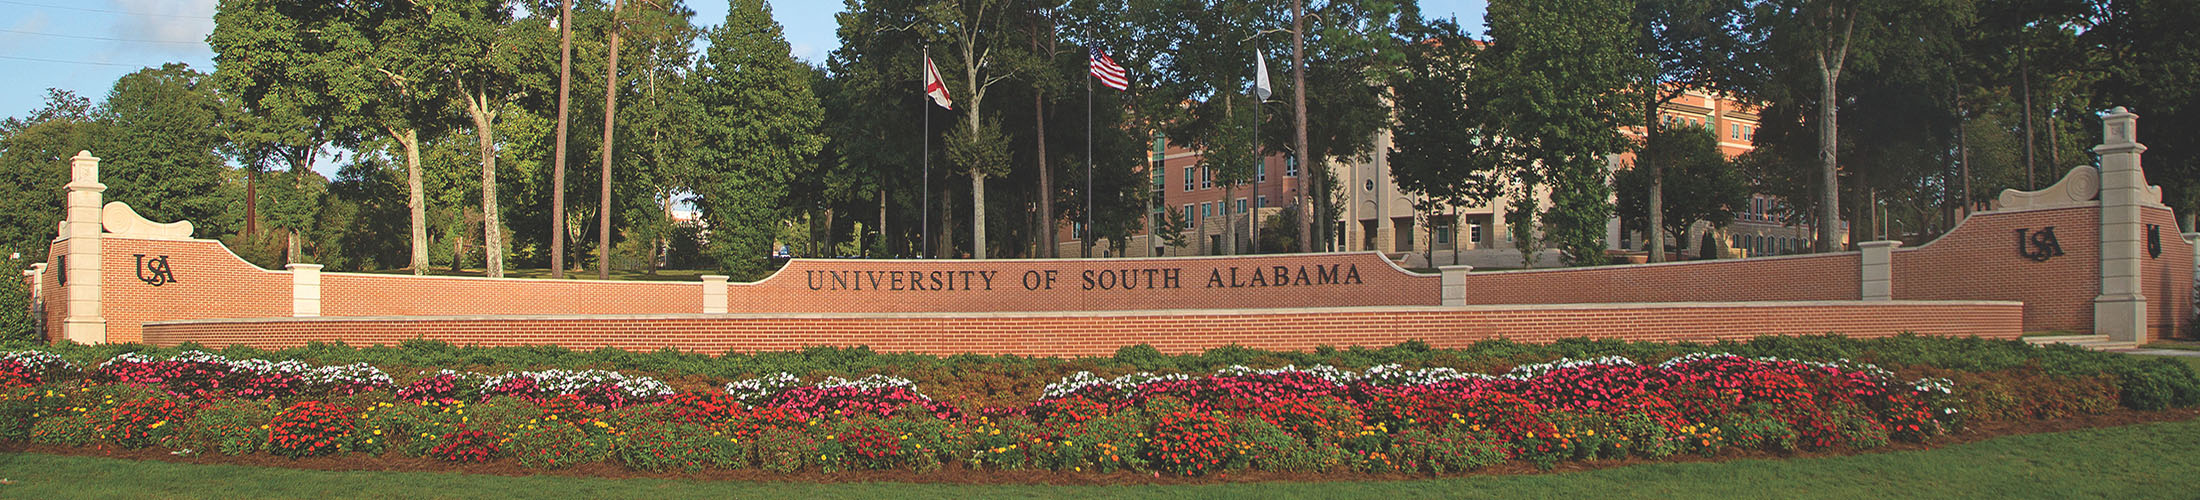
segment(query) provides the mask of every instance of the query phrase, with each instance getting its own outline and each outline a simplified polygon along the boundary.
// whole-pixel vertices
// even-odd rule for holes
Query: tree
[[[1650,64],[1646,67],[1651,70],[1638,92],[1648,100],[1644,109],[1644,144],[1656,142],[1662,127],[1656,126],[1662,106],[1690,91],[1719,91],[1731,86],[1728,68],[1734,65],[1732,58],[1738,43],[1731,28],[1738,20],[1743,4],[1743,0],[1648,0],[1635,3],[1632,18],[1638,34],[1637,50]],[[1635,168],[1645,170],[1648,177],[1647,217],[1650,227],[1663,227],[1665,180],[1663,173],[1665,162],[1646,150],[1637,155]],[[1650,230],[1646,235],[1650,262],[1665,262],[1664,233]]]
[[[1629,3],[1615,0],[1565,0],[1532,2],[1501,0],[1489,5],[1491,46],[1476,57],[1476,84],[1489,91],[1489,117],[1480,130],[1515,139],[1501,156],[1499,166],[1521,186],[1515,208],[1532,208],[1536,185],[1550,181],[1551,208],[1540,216],[1544,232],[1571,264],[1601,263],[1605,221],[1611,216],[1607,157],[1628,150],[1633,143],[1617,130],[1640,116],[1637,79],[1648,72],[1646,62],[1634,51],[1635,33],[1628,20]],[[1568,61],[1556,66],[1549,61]]]
[[[1672,200],[1662,205],[1651,205],[1648,195],[1654,192],[1649,187],[1657,175],[1639,165],[1616,174],[1618,196],[1617,211],[1627,230],[1641,230],[1646,236],[1654,232],[1670,235],[1678,248],[1688,248],[1688,231],[1698,222],[1706,222],[1715,228],[1725,227],[1733,221],[1735,212],[1744,209],[1750,194],[1748,182],[1719,149],[1717,134],[1706,129],[1692,126],[1669,127],[1653,125],[1663,129],[1655,135],[1656,141],[1649,144],[1637,157],[1655,155],[1667,167],[1661,175],[1675,182],[1667,184]],[[1649,210],[1661,210],[1663,217],[1649,217]]]
[[[614,0],[611,16],[607,54],[609,59],[605,73],[606,81],[603,140],[600,146],[601,156],[598,261],[598,279],[608,279],[610,266],[612,214],[612,159],[616,143],[614,134],[619,86],[618,72],[620,37],[623,22],[618,15],[624,0]]]
[[[2121,105],[2143,115],[2142,139],[2148,147],[2145,164],[2148,181],[2164,185],[2164,201],[2182,214],[2185,230],[2193,230],[2194,213],[2200,212],[2200,138],[2186,132],[2150,133],[2145,131],[2188,131],[2200,129],[2200,62],[2200,41],[2191,36],[2191,27],[2200,22],[2200,10],[2185,2],[2167,0],[2090,1],[2101,16],[2097,26],[2082,36],[2095,48],[2107,74],[2094,91],[2099,106]]]
[[[64,185],[69,182],[68,159],[80,151],[89,149],[103,132],[105,124],[95,118],[95,109],[89,100],[64,90],[48,89],[45,104],[23,117],[12,117],[0,122],[0,189],[13,195],[0,197],[0,232],[0,252],[9,253],[21,252],[27,262],[44,262],[63,211]]]
[[[1201,143],[1194,144],[1202,152],[1197,166],[1211,176],[1213,182],[1224,187],[1226,196],[1222,199],[1225,247],[1236,247],[1238,224],[1234,219],[1231,201],[1236,199],[1235,188],[1252,180],[1255,166],[1259,160],[1254,140],[1255,124],[1251,122],[1251,105],[1257,105],[1257,99],[1233,92],[1217,96],[1225,102],[1219,111],[1225,115],[1216,123],[1214,131]],[[1234,248],[1232,253],[1245,253],[1243,248]],[[1224,249],[1209,249],[1221,253]]]
[[[449,27],[458,33],[451,48],[463,57],[453,57],[456,82],[464,94],[457,97],[470,120],[478,143],[485,274],[489,277],[502,277],[504,272],[504,243],[497,175],[498,144],[496,132],[499,119],[510,105],[547,82],[528,78],[528,55],[540,52],[547,45],[540,30],[515,22],[511,5],[500,1],[486,0],[463,4],[453,12]]]
[[[1477,129],[1481,95],[1473,86],[1472,75],[1476,44],[1452,22],[1437,20],[1407,32],[1410,38],[1424,41],[1405,45],[1405,69],[1394,84],[1397,114],[1389,156],[1392,178],[1401,191],[1415,195],[1417,212],[1427,213],[1444,206],[1457,207],[1490,201],[1504,190],[1493,156],[1501,152],[1493,147],[1504,142],[1484,139]]]
[[[1155,233],[1163,244],[1171,248],[1180,249],[1187,247],[1191,243],[1190,238],[1186,233],[1190,230],[1190,224],[1184,211],[1177,207],[1168,207],[1158,221],[1156,225]]]
[[[156,221],[192,220],[200,238],[233,232],[239,220],[231,210],[242,197],[224,188],[228,170],[219,154],[225,142],[221,120],[226,113],[209,77],[177,62],[158,68],[143,69],[118,78],[98,117],[108,124],[92,151],[110,151],[102,163],[101,181],[108,186],[106,198],[126,201],[143,216]]]
[[[560,42],[559,83],[557,99],[554,162],[551,186],[552,192],[551,213],[550,257],[551,277],[564,278],[565,234],[566,218],[564,202],[565,198],[565,169],[567,158],[567,132],[570,118],[569,109],[569,97],[571,82],[573,0],[563,0],[560,4],[559,22]]]
[[[696,160],[710,170],[702,174],[699,201],[712,230],[713,253],[730,274],[746,278],[763,274],[766,254],[789,182],[808,174],[825,141],[821,131],[823,113],[809,83],[806,68],[793,59],[780,29],[762,0],[737,0],[732,5],[725,23],[709,33],[710,45],[696,71],[695,95],[704,112],[698,123],[702,147]]]
[[[1745,93],[1769,101],[1800,103],[1804,97],[1817,104],[1809,127],[1817,133],[1817,176],[1815,228],[1818,251],[1839,251],[1840,216],[1839,112],[1844,103],[1839,90],[1845,70],[1860,65],[1873,65],[1885,48],[1917,47],[1917,38],[1909,31],[1942,27],[1963,19],[1931,17],[1937,13],[1968,13],[1968,3],[1963,0],[1751,0],[1738,26],[1742,30],[1744,65],[1758,73],[1746,76]],[[1799,68],[1813,72],[1817,78],[1809,85],[1817,91],[1812,96],[1777,88],[1784,77],[1777,73]]]
[[[1008,15],[1015,12],[1008,0],[942,0],[924,6],[921,10],[937,31],[934,36],[948,48],[943,66],[962,68],[960,87],[951,86],[958,104],[963,107],[966,129],[952,131],[948,137],[949,157],[970,175],[972,208],[972,257],[985,260],[990,242],[987,238],[985,188],[987,177],[1006,174],[1008,156],[997,121],[989,123],[982,112],[987,92],[995,85],[1012,77],[1012,68],[997,64],[1000,60],[1016,58],[1009,53],[1017,50],[1010,30],[1004,28]]]

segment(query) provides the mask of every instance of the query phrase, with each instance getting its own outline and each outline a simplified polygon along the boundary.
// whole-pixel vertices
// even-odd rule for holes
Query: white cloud
[[[792,55],[797,58],[809,62],[819,62],[823,61],[822,55],[814,46],[804,43],[793,43],[790,47]]]

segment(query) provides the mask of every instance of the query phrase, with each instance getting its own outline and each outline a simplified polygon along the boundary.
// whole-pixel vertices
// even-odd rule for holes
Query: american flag
[[[1090,49],[1090,73],[1104,85],[1120,91],[1127,90],[1127,78],[1125,70],[1096,46]]]

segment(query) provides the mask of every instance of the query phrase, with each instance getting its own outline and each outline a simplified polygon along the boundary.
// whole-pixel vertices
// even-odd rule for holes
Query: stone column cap
[[[1903,244],[1901,241],[1893,240],[1879,240],[1856,243],[1859,248],[1899,247]]]
[[[291,263],[284,266],[285,270],[304,270],[317,271],[323,269],[325,266],[321,264],[297,263]]]

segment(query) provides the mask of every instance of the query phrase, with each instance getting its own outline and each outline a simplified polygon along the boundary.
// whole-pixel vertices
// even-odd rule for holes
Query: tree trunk
[[[554,156],[554,164],[552,184],[552,210],[550,268],[552,278],[564,278],[565,230],[565,174],[569,95],[570,81],[572,0],[562,0],[559,22],[561,37],[561,54]]]
[[[452,274],[457,275],[463,270],[463,259],[465,235],[463,234],[464,230],[464,223],[460,220],[459,226],[451,236],[452,255],[453,259],[450,264],[450,269]]]
[[[971,253],[974,259],[983,260],[987,258],[985,183],[987,176],[982,165],[971,165],[973,224],[972,230],[973,240]],[[968,123],[972,140],[981,137],[982,118],[981,109],[983,92],[978,90],[979,80],[976,64],[970,60],[972,43],[965,45],[966,63],[966,79],[973,90],[968,115]]]
[[[1044,99],[1042,94],[1035,92],[1034,101],[1038,179],[1038,223],[1045,237],[1038,247],[1037,257],[1052,258],[1057,256],[1058,229],[1054,223],[1051,168],[1048,163],[1044,105]]]
[[[246,186],[244,205],[244,228],[243,233],[247,242],[251,241],[249,237],[257,232],[256,190],[257,166],[249,166],[245,169],[246,177]]]
[[[2028,51],[2022,51],[2019,56],[2019,71],[2023,110],[2025,141],[2024,157],[2026,176],[2026,190],[2037,190],[2036,180],[2035,143],[2035,127],[2031,88],[2029,84],[2029,69],[2026,55]]]
[[[467,111],[474,122],[481,160],[482,201],[485,261],[485,277],[503,278],[503,263],[501,229],[496,177],[497,157],[494,141],[493,123],[497,114],[489,109],[487,94],[478,94],[471,97]]]
[[[1292,7],[1293,68],[1296,154],[1301,171],[1307,186],[1304,190],[1306,201],[1301,204],[1306,206],[1305,219],[1310,225],[1299,245],[1301,252],[1311,252],[1315,250],[1314,240],[1320,239],[1325,248],[1329,241],[1330,223],[1327,219],[1324,200],[1328,194],[1319,168],[1310,162],[1307,113],[1304,46],[1304,0],[1294,0]]]
[[[411,129],[398,130],[393,128],[389,130],[403,150],[407,169],[407,181],[411,247],[410,265],[415,275],[424,275],[428,273],[429,259],[429,252],[426,232],[425,205],[417,130]]]
[[[883,249],[888,248],[885,244],[885,239],[889,233],[887,224],[888,216],[888,201],[887,190],[882,187],[879,192],[879,224],[876,231],[878,235],[879,248]],[[865,257],[869,257],[868,251],[871,245],[864,245],[862,251]]]
[[[1821,54],[1819,59],[1822,79],[1822,88],[1819,115],[1819,151],[1821,182],[1821,204],[1816,225],[1819,250],[1825,252],[1842,251],[1839,239],[1841,221],[1837,172],[1837,133],[1838,107],[1836,83],[1840,72],[1837,63],[1828,65],[1827,54]]]
[[[618,15],[624,0],[614,0],[608,46],[607,85],[604,118],[604,134],[601,150],[600,197],[598,247],[598,279],[609,279],[610,258],[613,248],[610,241],[612,224],[611,189],[611,170],[614,147],[614,123],[617,105],[620,28]]]
[[[301,246],[298,231],[294,230],[287,231],[286,237],[287,241],[286,248],[286,263],[295,263],[299,261],[301,257]]]

